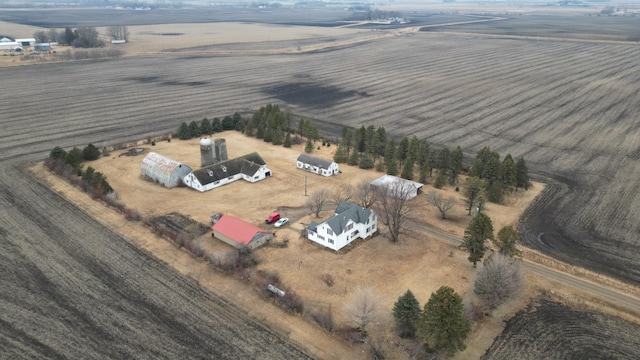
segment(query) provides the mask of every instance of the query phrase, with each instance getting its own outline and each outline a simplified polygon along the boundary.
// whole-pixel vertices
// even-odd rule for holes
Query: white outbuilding
[[[202,192],[242,179],[249,182],[254,183],[272,175],[271,170],[267,167],[266,163],[259,154],[256,152],[233,159],[216,163],[192,172],[186,175],[183,180],[185,185]]]
[[[386,187],[390,190],[388,192],[391,196],[402,197],[408,200],[415,198],[421,191],[424,184],[405,179],[390,175],[385,174],[379,178],[369,184],[373,187]]]
[[[170,188],[178,186],[184,177],[192,172],[192,169],[186,165],[155,152],[149,152],[142,161],[141,168],[141,172],[142,176],[150,180]]]
[[[338,163],[316,157],[304,153],[299,155],[297,159],[297,168],[325,176],[331,176],[340,173]]]

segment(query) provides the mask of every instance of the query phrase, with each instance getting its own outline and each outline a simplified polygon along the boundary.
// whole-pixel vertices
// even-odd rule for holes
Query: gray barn
[[[142,161],[141,168],[141,174],[145,177],[153,181],[161,184],[167,187],[177,187],[185,176],[192,172],[192,169],[188,166],[155,152],[149,152]]]

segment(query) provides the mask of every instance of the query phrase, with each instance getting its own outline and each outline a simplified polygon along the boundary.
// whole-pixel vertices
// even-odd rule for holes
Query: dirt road
[[[636,316],[640,316],[640,298],[629,294],[624,293],[610,287],[573,276],[564,272],[559,271],[531,261],[524,259],[523,266],[526,271],[533,273],[549,280],[554,281],[566,286],[579,293],[583,293],[592,298],[600,300],[615,307],[615,308]],[[424,232],[457,246],[462,243],[462,239],[453,235],[424,225],[412,220],[412,226]]]

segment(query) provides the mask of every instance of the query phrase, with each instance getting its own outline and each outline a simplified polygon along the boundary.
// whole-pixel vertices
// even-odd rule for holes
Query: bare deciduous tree
[[[377,322],[380,316],[380,297],[377,295],[372,287],[357,287],[354,293],[344,307],[347,319],[352,322],[352,324],[360,328],[361,333],[365,337],[367,336],[366,327],[370,324]]]
[[[325,203],[330,197],[330,193],[326,188],[321,188],[321,189],[314,191],[311,195],[306,204],[309,209],[314,213],[317,218],[319,215],[322,210]]]
[[[446,215],[449,210],[456,204],[456,199],[452,196],[445,198],[441,194],[434,191],[430,191],[425,197],[428,203],[436,207],[440,211],[442,219],[446,219]]]
[[[347,201],[348,201],[353,197],[354,191],[353,187],[351,185],[347,184],[341,184],[336,190],[331,193],[331,202],[336,205],[338,205],[342,200]]]
[[[365,208],[371,208],[375,202],[376,197],[376,193],[375,188],[370,185],[372,180],[368,179],[363,179],[355,186],[355,192],[354,197],[358,205]]]
[[[395,181],[390,183],[376,187],[376,202],[379,215],[382,222],[387,228],[392,242],[398,242],[400,234],[404,232],[406,223],[412,208],[409,202],[410,194],[415,190],[411,184],[399,181]]]
[[[525,281],[520,269],[520,265],[519,261],[502,254],[496,253],[486,260],[478,272],[474,285],[474,292],[482,302],[486,306],[488,310],[493,310],[503,303],[510,299],[520,295],[524,289]]]
[[[115,40],[123,40],[128,41],[129,32],[128,31],[127,26],[117,25],[118,26],[114,25],[115,26],[109,26],[107,29],[107,35],[111,37]]]

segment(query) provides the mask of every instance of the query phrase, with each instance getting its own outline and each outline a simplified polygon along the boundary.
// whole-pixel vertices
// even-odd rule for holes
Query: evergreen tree
[[[235,124],[232,117],[230,116],[225,116],[222,121],[222,126],[223,130],[232,130],[235,128]]]
[[[468,175],[477,177],[481,179],[485,178],[485,167],[492,153],[489,147],[485,147],[477,154],[473,164]]]
[[[503,198],[503,183],[498,181],[493,183],[489,185],[486,191],[487,196],[487,200],[494,203],[501,203]]]
[[[67,153],[64,160],[66,164],[70,165],[73,169],[78,169],[81,163],[83,158],[83,151],[75,147]]]
[[[92,183],[95,171],[95,170],[93,167],[89,166],[83,173],[81,177],[81,179],[87,183],[87,184],[91,184]]]
[[[444,187],[446,180],[445,175],[445,171],[443,170],[438,170],[438,175],[435,180],[433,186],[438,189],[442,189]]]
[[[522,255],[521,251],[517,249],[516,245],[521,235],[510,225],[509,226],[505,226],[499,231],[497,235],[497,239],[492,240],[494,244],[498,249],[499,253],[509,256],[513,257],[517,257]]]
[[[314,145],[311,139],[309,138],[308,138],[306,143],[305,150],[306,153],[312,153],[314,149]]]
[[[219,118],[215,117],[212,120],[211,125],[211,129],[212,133],[215,133],[223,131],[223,127],[221,122]],[[254,124],[254,128],[252,128],[252,132],[255,127],[255,122]]]
[[[503,188],[511,190],[515,186],[517,182],[517,176],[516,167],[511,154],[507,154],[504,159],[502,163],[500,168],[500,172],[499,176],[500,180],[504,186]]]
[[[468,215],[471,215],[471,211],[476,207],[479,200],[482,196],[484,187],[484,183],[479,177],[472,176],[467,179],[463,187],[462,195],[463,194],[468,211]]]
[[[500,155],[496,152],[492,152],[490,156],[489,156],[485,165],[483,174],[481,178],[485,180],[486,185],[487,189],[492,185],[497,182],[499,182],[500,174],[500,169],[501,165],[500,160]]]
[[[358,166],[362,169],[372,169],[374,166],[374,161],[373,156],[369,153],[364,153],[361,157]]]
[[[358,165],[359,161],[359,152],[354,149],[349,157],[347,164],[353,166]]]
[[[96,160],[101,156],[100,151],[97,147],[92,144],[88,144],[83,150],[83,155],[82,153],[83,160],[90,161]]]
[[[428,172],[429,171],[428,167],[423,165],[423,166],[420,167],[419,178],[419,182],[424,184],[425,183],[426,183]]]
[[[522,157],[517,160],[516,165],[516,192],[519,187],[528,190],[529,186],[529,181],[528,170],[524,159]]]
[[[450,159],[451,153],[447,146],[441,149],[438,153],[437,162],[437,168],[441,170],[441,171],[445,171],[449,169],[450,167]]]
[[[290,132],[287,131],[285,137],[283,146],[286,148],[291,148],[292,144],[292,141]]]
[[[356,152],[362,153],[365,151],[366,137],[365,139],[366,134],[366,130],[364,126],[359,127],[354,133],[352,141],[352,146]]]
[[[429,351],[445,351],[449,356],[466,348],[464,341],[471,329],[469,322],[463,316],[463,307],[462,298],[451,287],[443,286],[432,294],[429,300],[424,307],[419,325],[420,334],[424,341],[425,348]]]
[[[387,174],[392,175],[396,175],[398,171],[396,157],[395,159],[396,149],[395,141],[392,137],[387,143],[385,150],[384,157],[385,168],[387,169]]]
[[[406,158],[407,158],[408,154],[409,143],[409,139],[405,136],[401,140],[398,145],[395,156],[400,165],[403,165]]]
[[[421,168],[424,167],[427,163],[427,161],[430,156],[430,147],[426,139],[422,139],[424,140],[420,140],[419,144],[418,155],[417,159],[418,163]]]
[[[59,146],[55,146],[51,151],[48,158],[56,160],[63,159],[64,159],[66,155],[66,151],[60,147]]]
[[[387,138],[386,131],[384,127],[379,127],[376,131],[375,137],[376,149],[374,150],[374,154],[380,157],[382,157],[385,155],[385,151],[387,143]]]
[[[480,212],[472,219],[465,231],[463,242],[461,248],[468,250],[470,255],[469,255],[468,260],[473,263],[476,268],[477,262],[481,261],[484,256],[486,249],[485,241],[488,239],[493,240],[493,226],[490,218],[484,213]]]
[[[371,125],[366,128],[365,135],[365,152],[369,153],[375,156],[375,152],[377,147],[377,144],[376,129],[374,125]]]
[[[198,137],[201,135],[200,132],[200,128],[199,124],[195,121],[193,121],[189,124],[189,128],[190,138],[194,137]]]
[[[184,140],[186,140],[192,138],[188,125],[187,126],[186,122],[182,122],[178,130],[178,135],[179,139]]]
[[[203,135],[208,135],[212,134],[211,122],[205,117],[201,122],[200,125],[200,134]]]
[[[347,162],[349,158],[346,150],[347,146],[343,143],[341,143],[335,153],[333,159],[336,163],[345,163]]]
[[[408,157],[405,161],[402,168],[401,177],[408,180],[412,180],[413,178],[414,166],[414,162],[413,162],[411,157]]]
[[[232,120],[234,125],[234,129],[237,129],[238,125],[238,124],[243,122],[242,116],[237,112],[235,112],[232,117]],[[289,117],[290,120],[290,113],[288,113]],[[287,128],[288,130],[288,125]]]
[[[460,146],[458,146],[451,152],[450,163],[450,168],[451,172],[450,175],[450,181],[451,185],[457,184],[459,174],[462,169],[463,163],[462,164],[463,158],[463,152]]]
[[[417,329],[417,325],[420,319],[421,313],[420,305],[418,301],[410,290],[407,290],[405,294],[399,297],[397,301],[394,303],[393,312],[393,316],[401,338],[411,338],[415,337]]]

